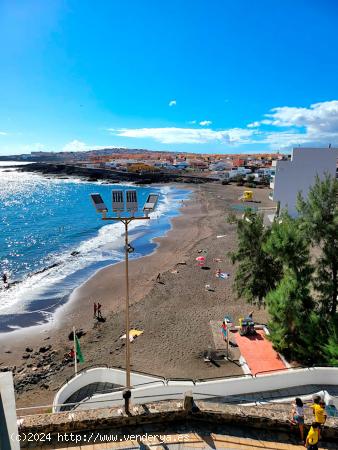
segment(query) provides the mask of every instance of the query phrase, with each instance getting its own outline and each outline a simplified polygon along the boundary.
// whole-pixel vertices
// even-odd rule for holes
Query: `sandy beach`
[[[235,321],[250,309],[254,309],[254,319],[264,324],[267,320],[266,310],[257,310],[236,297],[232,288],[234,269],[226,254],[236,246],[235,227],[227,223],[226,218],[231,204],[236,203],[244,187],[216,184],[189,186],[193,193],[191,200],[182,205],[182,215],[172,220],[172,229],[163,237],[156,240],[159,245],[154,254],[130,262],[130,313],[131,327],[144,331],[131,345],[132,357],[132,369],[169,377],[202,378],[243,373],[238,364],[226,362],[218,367],[204,362],[203,355],[209,346],[214,347],[210,321],[221,320],[225,314],[231,315]],[[103,364],[116,367],[124,367],[125,354],[124,343],[120,338],[125,332],[124,321],[124,263],[102,269],[75,291],[67,304],[58,310],[52,323],[9,335],[0,336],[0,367],[15,366],[15,381],[17,388],[17,407],[51,404],[56,391],[74,372],[73,364],[62,364],[62,360],[73,344],[67,338],[73,326],[86,332],[80,341],[85,360],[81,368]],[[261,202],[258,206],[272,206],[268,199],[268,189],[254,189],[255,199]],[[93,301],[100,301],[106,322],[98,323],[93,317]],[[198,266],[195,259],[200,255],[206,256],[206,269]],[[230,274],[228,279],[219,279],[214,276],[217,269]],[[52,346],[43,353],[38,350],[43,346]],[[157,273],[161,273],[161,282],[156,281]],[[205,290],[206,283],[210,285],[213,291]],[[26,347],[33,351],[25,352]]]

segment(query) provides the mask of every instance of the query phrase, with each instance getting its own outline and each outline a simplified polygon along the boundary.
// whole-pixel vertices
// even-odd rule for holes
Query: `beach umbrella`
[[[205,258],[206,259],[204,256],[200,256],[196,258],[196,262],[197,261],[199,266],[203,266],[205,262]]]

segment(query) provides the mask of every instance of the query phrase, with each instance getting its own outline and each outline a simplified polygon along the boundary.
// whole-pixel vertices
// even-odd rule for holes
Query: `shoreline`
[[[17,289],[22,291],[26,289],[30,299],[21,315],[16,313],[12,306],[13,314],[11,320],[5,321],[0,333],[0,342],[15,338],[18,334],[22,335],[30,331],[34,332],[50,328],[49,322],[58,322],[60,317],[59,310],[63,311],[67,306],[72,298],[75,291],[100,271],[124,261],[124,254],[122,242],[119,236],[122,230],[108,227],[108,231],[103,232],[108,250],[102,250],[106,253],[112,251],[112,256],[93,261],[93,255],[86,259],[86,244],[99,239],[102,228],[96,231],[96,235],[87,237],[76,245],[75,252],[73,245],[63,250],[64,259],[60,258],[51,265],[30,273],[25,279],[15,280],[10,284],[14,288],[11,294],[11,288],[5,292],[8,297],[12,296],[12,303]],[[130,257],[130,263],[150,255],[157,251],[159,247],[159,239],[166,237],[173,227],[173,221],[184,212],[182,205],[186,205],[193,193],[193,189],[183,184],[175,184],[170,186],[164,185],[152,185],[160,194],[161,198],[158,206],[158,215],[151,215],[151,220],[144,224],[142,222],[132,224],[137,226],[130,227],[129,238],[136,246],[135,258]],[[34,288],[31,294],[29,289],[35,286],[28,280],[35,280],[35,276],[47,272],[47,281],[43,280],[41,297],[37,297],[38,301],[46,302],[42,305],[35,307]],[[59,278],[48,284],[48,280],[52,277],[54,268],[60,266],[67,269],[66,277],[74,277],[71,281],[66,280],[63,286],[58,286],[58,291],[54,290],[54,283],[60,283]],[[4,311],[5,316],[9,317],[10,312]],[[98,252],[94,246],[92,252]],[[107,222],[103,225],[113,225]]]
[[[85,293],[87,285],[91,285],[97,277],[100,278],[100,272],[108,273],[115,270],[124,277],[124,270],[114,268],[118,266],[124,266],[124,260],[118,262],[110,263],[106,266],[97,269],[86,279],[72,289],[64,303],[51,313],[52,318],[45,322],[40,324],[39,323],[29,326],[16,329],[12,331],[0,333],[0,344],[8,344],[9,340],[17,342],[21,340],[25,340],[27,335],[31,336],[31,332],[35,335],[41,335],[41,333],[52,333],[54,329],[62,327],[66,317],[72,310],[68,311],[71,303],[77,302],[78,292],[83,298],[82,289]],[[134,259],[129,259],[129,264],[132,273],[133,266],[137,266],[139,262],[154,255],[160,250],[162,243],[167,237],[174,229],[176,220],[180,218],[183,214],[189,213],[189,208],[186,208],[194,195],[194,188],[190,186],[176,184],[172,187],[175,189],[180,189],[189,191],[189,197],[184,200],[184,207],[180,206],[176,209],[177,215],[167,219],[170,227],[162,236],[156,237],[150,240],[149,243],[155,243],[156,247],[151,251]],[[38,274],[56,266],[56,263],[50,267],[48,267],[36,272]],[[14,281],[13,285],[19,284],[23,281]],[[103,299],[108,299],[107,292]],[[111,306],[106,311],[112,312]],[[160,184],[153,187],[162,188]],[[124,283],[122,283],[122,291],[124,288]],[[0,370],[2,362],[0,357]],[[109,300],[106,304],[109,304]]]
[[[82,284],[73,290],[67,302],[53,313],[53,318],[50,322],[25,328],[12,332],[0,334],[0,344],[2,348],[0,360],[0,370],[6,367],[17,367],[23,362],[22,357],[25,352],[25,348],[31,348],[35,350],[47,345],[51,345],[53,350],[60,356],[69,350],[72,344],[68,341],[67,337],[74,325],[78,329],[88,330],[88,322],[92,326],[93,316],[93,301],[99,297],[102,308],[102,312],[104,316],[115,314],[124,310],[124,261],[100,269]],[[187,189],[191,191],[190,197],[179,210],[179,215],[170,219],[171,226],[164,236],[158,237],[153,240],[157,245],[156,249],[149,254],[129,261],[130,273],[130,306],[140,300],[149,292],[153,285],[158,272],[163,272],[169,269],[175,262],[180,243],[175,237],[177,233],[192,245],[195,240],[196,235],[192,233],[191,226],[196,220],[200,214],[196,199],[196,189],[192,186],[181,185],[183,186],[174,185],[175,188]],[[110,279],[117,281],[116,285],[111,286]],[[135,279],[142,279],[142,283],[136,283]],[[110,297],[113,290],[114,298]]]
[[[227,223],[226,216],[244,188],[217,184],[196,186],[181,215],[172,219],[172,227],[164,237],[155,239],[159,246],[154,253],[130,262],[130,326],[144,332],[132,343],[131,369],[166,377],[204,378],[242,374],[242,369],[238,363],[224,362],[218,367],[205,363],[203,359],[204,352],[215,345],[210,324],[229,314],[237,322],[247,308],[253,309],[256,322],[267,323],[267,312],[246,304],[244,300],[237,298],[232,289],[234,269],[226,254],[236,247],[236,234],[234,226]],[[49,331],[42,326],[37,334],[3,345],[0,359],[7,365],[16,365],[15,380],[18,407],[37,405],[50,405],[56,392],[65,381],[75,373],[72,362],[62,363],[63,355],[69,351],[73,343],[67,339],[73,325],[78,329],[82,328],[86,334],[80,338],[81,348],[86,361],[80,368],[104,365],[125,368],[125,343],[120,338],[125,332],[124,264],[120,263],[101,270],[75,291],[67,307],[60,309],[58,319]],[[93,299],[99,299],[106,322],[100,323],[93,319]],[[268,202],[268,189],[255,189],[255,196],[265,206]],[[201,270],[195,259],[202,252],[207,255],[208,270]],[[228,280],[215,279],[214,273],[218,267],[231,275]],[[28,354],[28,359],[23,359],[24,348],[29,345],[33,351]],[[42,346],[51,345],[47,352],[40,353],[38,348]],[[205,284],[213,284],[213,292],[205,289]],[[156,275],[161,272],[161,282],[156,282]],[[9,346],[14,353],[4,354]]]

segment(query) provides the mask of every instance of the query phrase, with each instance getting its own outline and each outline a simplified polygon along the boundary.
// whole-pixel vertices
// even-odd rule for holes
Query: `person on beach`
[[[227,331],[228,333],[227,328],[228,328],[227,324],[225,320],[223,320],[221,328],[222,336],[223,334],[224,341],[227,341]]]
[[[159,272],[156,279],[156,282],[160,283],[161,281],[161,275]]]
[[[313,422],[306,439],[305,446],[308,450],[318,450],[319,432],[320,425],[316,422]]]
[[[319,405],[320,400],[321,402],[321,397],[319,395],[315,395],[314,397],[313,395],[313,404],[309,406],[311,407],[309,408],[312,408],[313,414],[314,416],[315,414],[315,409],[316,405]]]
[[[304,406],[302,400],[299,398],[295,398],[295,402],[292,406],[292,423],[294,424],[298,424],[301,439],[304,444]]]
[[[97,305],[95,301],[94,304],[94,316],[92,317],[97,318]]]
[[[102,320],[102,316],[101,309],[102,305],[98,302],[97,307],[97,318],[101,318]]]
[[[69,358],[71,358],[71,362],[74,362],[75,358],[75,353],[74,348],[72,348],[69,353],[68,356],[69,354]],[[78,357],[77,358],[77,363],[81,362],[80,361]]]

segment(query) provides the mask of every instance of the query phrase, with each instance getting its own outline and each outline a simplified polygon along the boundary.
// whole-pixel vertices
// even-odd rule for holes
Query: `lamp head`
[[[159,195],[157,194],[150,193],[144,205],[143,209],[144,213],[148,215],[149,213],[153,212],[156,206],[158,201]]]
[[[94,194],[90,194],[91,199],[93,203],[97,213],[107,213],[108,211],[108,209],[104,202],[104,201],[101,195],[97,193],[92,193]]]
[[[112,190],[112,207],[113,211],[119,214],[120,213],[124,211],[124,200],[123,191],[121,190]]]
[[[138,209],[137,192],[136,190],[127,190],[126,193],[126,209],[129,213],[133,214],[137,212]]]

